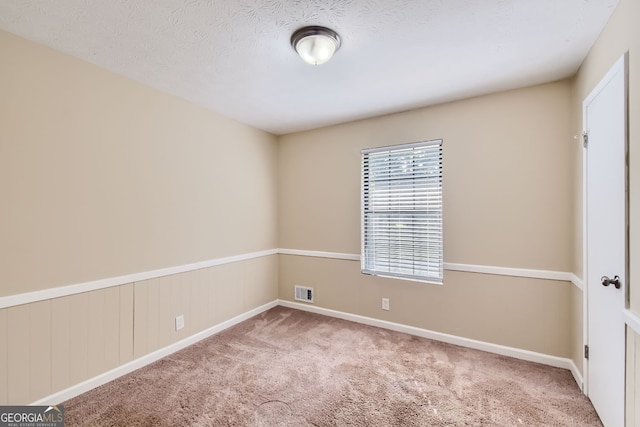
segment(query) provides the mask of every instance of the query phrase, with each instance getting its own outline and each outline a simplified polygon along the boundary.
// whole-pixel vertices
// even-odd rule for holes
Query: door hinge
[[[588,144],[589,138],[588,133],[589,132],[586,131],[582,132],[583,143],[583,147],[586,148],[588,148]]]
[[[589,358],[589,347],[590,346],[586,345],[584,347],[584,358],[588,360]]]

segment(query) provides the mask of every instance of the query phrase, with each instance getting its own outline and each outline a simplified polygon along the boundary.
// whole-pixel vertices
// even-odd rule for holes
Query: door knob
[[[610,279],[610,278],[606,276],[602,276],[601,279],[601,284],[606,287],[607,287],[611,284],[613,284],[614,285],[616,289],[620,289],[621,285],[619,276],[617,275],[612,279]]]

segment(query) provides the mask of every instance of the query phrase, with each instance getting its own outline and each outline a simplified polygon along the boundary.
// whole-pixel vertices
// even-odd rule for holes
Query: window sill
[[[425,279],[409,277],[404,277],[392,275],[388,275],[370,272],[361,271],[362,274],[370,276],[390,279],[394,279],[407,281],[423,283],[435,285],[444,285],[443,281],[438,281],[434,279]]]

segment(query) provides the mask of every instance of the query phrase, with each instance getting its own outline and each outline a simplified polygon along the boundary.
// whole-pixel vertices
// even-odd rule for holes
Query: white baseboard
[[[584,380],[582,375],[575,364],[573,360],[569,359],[570,365],[570,370],[574,378],[574,379],[582,392],[584,392]]]
[[[154,362],[219,332],[261,313],[278,305],[278,301],[276,300],[251,310],[180,341],[141,357],[88,380],[46,397],[32,403],[32,405],[55,405],[65,401],[109,382]]]
[[[574,362],[570,359],[489,343],[382,320],[285,300],[276,300],[251,310],[180,341],[141,357],[97,376],[33,402],[32,405],[53,405],[58,404],[107,383],[198,342],[208,337],[279,305],[290,308],[297,309],[400,332],[448,343],[484,351],[570,370],[579,387],[583,390],[583,378]]]
[[[307,311],[377,327],[400,332],[448,343],[524,360],[571,370],[574,377],[580,378],[578,385],[582,386],[582,381],[576,366],[571,359],[544,354],[471,339],[428,330],[373,318],[338,311],[301,303],[279,300],[278,304],[285,307]]]

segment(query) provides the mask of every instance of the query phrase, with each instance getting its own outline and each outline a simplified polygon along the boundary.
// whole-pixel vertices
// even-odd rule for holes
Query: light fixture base
[[[291,45],[304,61],[313,65],[318,65],[328,61],[339,48],[341,44],[341,40],[338,34],[334,31],[328,28],[320,26],[307,26],[299,29],[294,32],[291,37]]]

